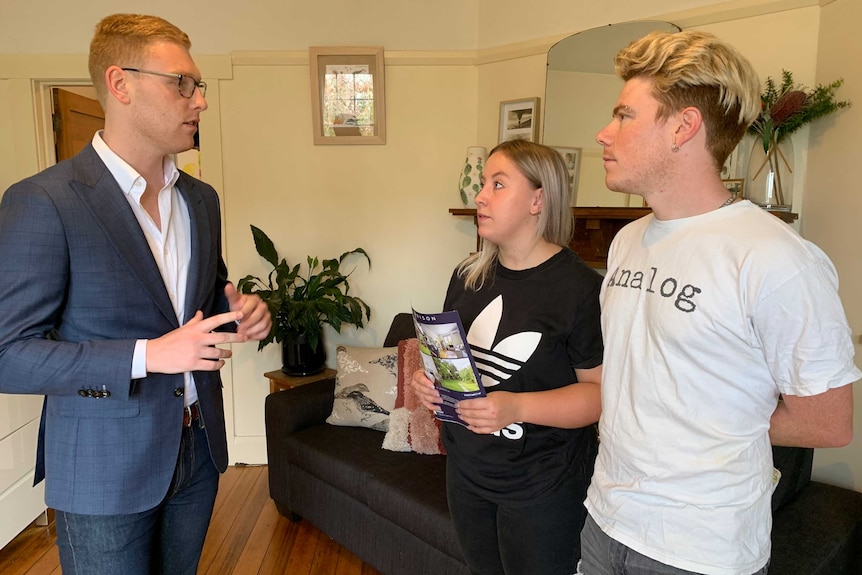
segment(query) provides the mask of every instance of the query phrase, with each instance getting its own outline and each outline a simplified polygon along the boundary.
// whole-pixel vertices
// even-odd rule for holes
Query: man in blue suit
[[[57,538],[63,574],[195,574],[214,503],[220,474],[228,466],[220,369],[232,352],[215,346],[265,338],[272,324],[266,305],[256,296],[240,295],[229,282],[221,253],[220,206],[214,188],[177,170],[172,155],[191,148],[205,102],[205,84],[189,53],[189,36],[158,17],[121,14],[107,17],[98,24],[90,47],[89,72],[105,112],[105,127],[80,154],[10,187],[0,205],[0,392],[46,395],[37,456],[36,482],[46,479],[46,504],[56,510]]]

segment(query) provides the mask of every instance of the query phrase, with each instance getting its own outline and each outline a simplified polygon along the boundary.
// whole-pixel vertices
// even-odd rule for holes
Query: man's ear
[[[681,147],[687,142],[696,136],[703,124],[703,118],[700,110],[696,107],[690,106],[675,114],[676,122],[670,125],[676,126],[674,136],[674,143],[677,147]]]
[[[107,68],[105,72],[106,93],[107,99],[113,98],[123,104],[128,104],[130,101],[129,86],[126,81],[126,72],[119,67],[114,65]]]
[[[541,213],[543,208],[543,203],[544,191],[541,187],[534,190],[534,194],[533,201],[530,207],[530,211],[531,215],[537,215]]]

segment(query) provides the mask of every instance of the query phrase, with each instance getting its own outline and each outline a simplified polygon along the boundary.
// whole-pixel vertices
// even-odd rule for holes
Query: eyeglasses
[[[205,97],[207,86],[206,82],[198,81],[188,75],[166,73],[140,69],[125,67],[121,70],[166,77],[175,78],[178,82],[178,90],[181,96],[188,98],[192,97],[196,88],[200,90],[201,96]]]

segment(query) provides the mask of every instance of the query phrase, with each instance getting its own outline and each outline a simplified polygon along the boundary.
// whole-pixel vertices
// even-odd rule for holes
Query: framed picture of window
[[[745,198],[744,191],[744,187],[745,179],[725,179],[721,181],[725,187],[738,198]]]
[[[570,206],[576,206],[576,201],[582,150],[581,148],[552,146],[563,158],[567,167],[568,175],[569,196]]]
[[[500,102],[499,137],[499,142],[515,139],[522,139],[538,143],[539,123],[539,97],[525,99],[504,101]]]
[[[372,144],[386,144],[384,55],[382,47],[310,47],[309,52],[309,61],[315,145]]]

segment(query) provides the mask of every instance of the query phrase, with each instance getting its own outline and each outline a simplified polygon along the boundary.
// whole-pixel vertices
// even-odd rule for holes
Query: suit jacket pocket
[[[123,401],[109,398],[85,397],[49,396],[47,402],[47,413],[51,415],[78,418],[129,418],[138,416],[140,412],[139,398],[133,397]]]

